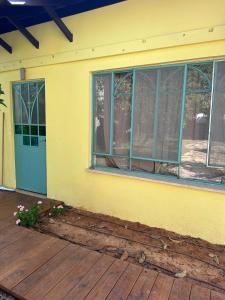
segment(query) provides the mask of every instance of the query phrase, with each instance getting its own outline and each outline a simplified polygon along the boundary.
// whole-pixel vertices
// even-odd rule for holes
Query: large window
[[[182,179],[198,180],[223,184],[225,180],[225,61],[217,61],[164,66],[94,74],[93,80],[94,102],[92,168],[113,169],[142,174],[154,174],[170,176]]]

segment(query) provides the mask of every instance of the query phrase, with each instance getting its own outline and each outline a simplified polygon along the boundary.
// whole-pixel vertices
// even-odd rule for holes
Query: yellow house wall
[[[37,51],[17,32],[7,34],[3,37],[14,47],[14,53],[10,56],[0,48],[0,81],[5,91],[7,105],[6,116],[5,166],[4,170],[5,186],[16,187],[13,130],[11,82],[19,80],[19,67],[26,67],[26,80],[44,78],[46,83],[47,163],[47,188],[49,197],[63,200],[68,204],[134,221],[138,221],[148,225],[164,228],[180,233],[203,238],[211,242],[225,244],[225,194],[161,183],[97,173],[87,171],[91,160],[91,75],[93,71],[148,65],[225,57],[225,43],[224,18],[225,4],[224,0],[206,1],[186,1],[170,0],[168,5],[168,0],[129,0],[126,2],[66,18],[65,22],[75,35],[74,43],[68,43],[52,22],[35,26],[29,29],[40,41],[41,48]]]

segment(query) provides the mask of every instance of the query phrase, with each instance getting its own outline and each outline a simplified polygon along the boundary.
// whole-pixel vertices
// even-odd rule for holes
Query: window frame
[[[90,169],[95,170],[99,170],[104,172],[121,174],[129,176],[140,177],[166,181],[178,183],[191,183],[198,184],[201,186],[217,186],[222,189],[225,188],[225,184],[202,179],[188,178],[180,178],[180,166],[181,168],[183,133],[186,99],[187,91],[188,93],[187,85],[188,67],[194,65],[212,64],[212,76],[211,87],[209,91],[211,95],[210,106],[210,115],[207,148],[206,167],[211,168],[214,167],[208,164],[209,148],[209,140],[211,124],[211,114],[213,99],[213,90],[215,67],[216,62],[223,61],[225,59],[219,59],[217,60],[213,60],[184,62],[176,64],[161,64],[152,66],[148,66],[116,69],[110,70],[96,71],[91,73],[92,77],[92,89],[91,102],[92,106],[91,119],[92,132],[91,143],[91,164]],[[145,71],[173,67],[179,67],[184,66],[183,86],[181,108],[181,115],[178,146],[179,148],[178,161],[154,159],[155,158],[139,157],[133,156],[133,136],[134,114],[135,84],[136,71]],[[114,113],[113,115],[114,107],[114,101],[115,73],[124,73],[126,72],[132,72],[132,86],[131,109],[130,147],[129,155],[120,155],[112,153],[113,147],[113,129]],[[94,80],[95,76],[99,76],[109,74],[111,75],[111,80],[110,119],[110,136],[109,153],[100,153],[94,151],[95,135],[95,118],[94,114],[95,110],[95,91]],[[132,170],[132,160],[136,159],[139,160],[150,161],[158,163],[165,163],[177,165],[178,169],[177,176],[173,176],[136,170]],[[113,167],[96,166],[94,156],[107,157],[127,158],[129,162],[128,169],[113,168]]]

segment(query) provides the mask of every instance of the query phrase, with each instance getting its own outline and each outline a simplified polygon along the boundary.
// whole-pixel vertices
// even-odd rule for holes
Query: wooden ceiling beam
[[[38,49],[39,47],[39,42],[28,30],[17,21],[14,19],[10,17],[7,17],[7,18],[20,32],[34,47]]]
[[[73,42],[73,35],[66,25],[65,24],[57,14],[53,8],[49,6],[44,6],[44,7],[46,11],[55,23],[66,37],[70,42]]]
[[[0,39],[0,46],[4,48],[8,53],[12,54],[12,47],[6,42],[1,38]]]

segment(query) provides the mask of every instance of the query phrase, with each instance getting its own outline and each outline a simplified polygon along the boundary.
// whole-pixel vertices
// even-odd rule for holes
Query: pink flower
[[[20,209],[21,205],[18,205],[17,208]]]
[[[16,221],[16,225],[19,225],[20,223],[20,219],[17,219]]]
[[[37,204],[40,205],[42,204],[42,201],[38,201]]]
[[[64,208],[63,205],[58,205],[57,209],[58,208],[59,209],[63,209]]]
[[[17,212],[14,212],[13,215],[16,216],[17,214]]]
[[[27,209],[24,211],[28,212],[30,210]]]
[[[20,209],[18,210],[23,211],[24,210],[24,206],[20,206]]]

